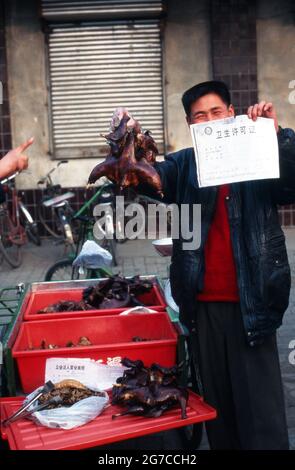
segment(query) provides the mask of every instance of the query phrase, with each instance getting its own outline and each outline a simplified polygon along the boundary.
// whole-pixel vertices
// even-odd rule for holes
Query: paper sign
[[[255,121],[249,119],[247,115],[242,115],[219,120],[209,121],[198,124],[194,124],[190,126],[195,153],[197,172],[199,187],[213,186],[236,182],[274,178],[279,178],[279,156],[277,136],[273,119],[259,118]]]
[[[86,358],[51,358],[46,360],[45,377],[45,382],[50,381],[56,383],[63,380],[70,379],[77,380],[86,386],[93,390],[106,390],[112,387],[118,377],[122,376],[125,369],[125,367],[121,366],[117,358],[109,358],[108,364],[102,364],[98,361]]]

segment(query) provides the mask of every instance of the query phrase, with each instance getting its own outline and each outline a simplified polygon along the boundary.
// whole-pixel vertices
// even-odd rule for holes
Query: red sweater
[[[236,271],[232,248],[229,223],[228,218],[226,196],[229,196],[229,185],[224,185],[219,187],[215,213],[210,227],[207,240],[205,246],[205,265],[204,288],[202,293],[198,294],[197,299],[203,301],[230,301],[235,302],[239,301],[239,295],[237,283]]]

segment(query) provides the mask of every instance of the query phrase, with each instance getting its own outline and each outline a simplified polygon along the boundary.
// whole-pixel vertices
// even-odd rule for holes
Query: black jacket
[[[289,204],[295,202],[295,133],[290,129],[280,129],[278,136],[280,155],[280,178],[231,184],[228,205],[229,222],[239,290],[241,307],[247,340],[252,345],[262,342],[264,337],[272,333],[281,325],[283,315],[288,306],[291,280],[290,271],[286,250],[284,234],[280,226],[277,208],[277,204]],[[173,240],[173,253],[170,272],[172,294],[180,309],[180,319],[191,332],[194,328],[194,320],[197,309],[196,293],[203,291],[204,273],[204,247],[214,212],[218,187],[199,188],[196,175],[196,167],[193,148],[188,148],[167,156],[164,162],[156,163],[156,168],[161,178],[166,202],[194,204],[201,204],[201,246],[196,250],[182,250],[182,240]]]

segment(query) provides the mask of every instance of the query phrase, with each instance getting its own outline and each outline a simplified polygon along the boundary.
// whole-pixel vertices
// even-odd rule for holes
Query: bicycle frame
[[[20,245],[20,246],[24,245],[27,241],[27,236],[25,230],[22,226],[20,222],[20,203],[21,199],[18,195],[17,189],[11,184],[10,180],[17,175],[12,175],[9,179],[3,180],[3,183],[7,185],[11,193],[11,212],[9,215],[13,225],[13,227],[11,227],[11,231],[8,236],[9,241],[13,244]]]
[[[79,254],[83,245],[86,240],[94,240],[93,228],[94,224],[94,220],[93,215],[89,213],[91,205],[95,203],[101,195],[104,190],[110,185],[110,183],[106,183],[101,186],[89,200],[85,202],[81,208],[71,217],[70,221],[80,221],[78,239],[76,243],[75,252],[69,253],[67,258],[59,260],[50,267],[45,276],[46,281],[51,281],[56,270],[59,271],[71,267],[70,279],[76,279],[77,272],[72,266],[72,262]],[[86,279],[97,279],[103,277],[109,277],[113,275],[112,270],[104,267],[99,267],[96,269],[86,269]]]
[[[62,187],[58,184],[53,184],[51,175],[61,164],[69,162],[65,160],[62,160],[54,167],[42,178],[38,182],[38,186],[42,187],[42,195],[41,202],[38,203],[38,214],[40,222],[48,233],[59,240],[61,242],[65,242],[65,246],[70,246],[72,250],[74,246],[74,238],[70,221],[74,212],[69,203],[69,200],[76,195],[72,192],[63,192]],[[49,211],[50,215],[49,219],[52,224],[48,223],[44,214],[45,209]]]
[[[76,246],[76,250],[75,257],[78,255],[82,246],[86,240],[94,240],[93,229],[93,224],[88,215],[85,214],[101,195],[105,188],[109,186],[111,183],[106,183],[101,186],[91,198],[83,204],[83,206],[73,215],[73,219],[79,220],[82,222],[79,233],[79,237]],[[90,270],[93,274],[97,272],[101,276],[108,276],[112,275],[112,272],[106,268],[100,268],[96,270]],[[89,276],[93,278],[93,275]]]

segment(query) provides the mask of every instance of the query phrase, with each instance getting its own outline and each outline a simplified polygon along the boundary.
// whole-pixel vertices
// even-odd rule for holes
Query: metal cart
[[[138,423],[138,428],[134,427],[134,416],[125,417],[128,426],[124,428],[123,420],[118,422],[118,429],[112,426],[111,414],[108,409],[99,417],[79,430],[65,431],[60,431],[58,440],[50,444],[50,436],[54,437],[57,431],[39,427],[31,422],[17,422],[8,429],[2,429],[2,439],[8,440],[11,449],[26,449],[26,443],[36,449],[47,449],[51,444],[51,449],[77,449],[103,445],[175,428],[182,427],[182,440],[186,449],[197,449],[202,436],[202,422],[216,417],[216,411],[204,402],[202,398],[190,391],[189,412],[189,420],[180,420],[179,410],[171,410],[170,414],[153,420],[141,417]],[[0,399],[2,417],[8,416],[19,407],[24,398],[16,395],[18,384],[18,379],[11,351],[24,316],[31,294],[40,290],[49,292],[57,288],[61,290],[69,290],[74,287],[79,288],[96,284],[99,280],[86,280],[34,283],[28,286],[20,285],[15,288],[3,289],[0,298],[2,326],[2,339],[3,353],[2,376],[3,380],[1,394],[10,397]],[[178,362],[186,362],[181,379],[184,386],[188,382],[187,350],[186,341],[187,333],[179,321],[177,312],[168,307],[167,310],[171,320],[175,327],[178,334]],[[141,276],[145,278],[153,278],[159,288],[163,293],[163,283],[154,276]],[[31,435],[33,444],[26,440],[27,435]],[[85,443],[81,436],[82,430],[85,435]],[[106,423],[101,427],[102,418]],[[105,429],[101,435],[99,429]],[[67,439],[70,434],[72,439]],[[90,439],[89,434],[94,437]]]

